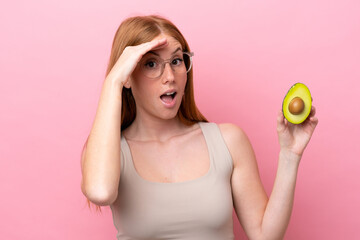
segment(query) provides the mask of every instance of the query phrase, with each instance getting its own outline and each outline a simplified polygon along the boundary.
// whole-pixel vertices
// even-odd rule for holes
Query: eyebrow
[[[151,53],[157,56],[158,56],[160,55],[153,51],[148,51],[148,53]],[[171,53],[173,54],[177,52],[177,51],[181,51],[181,48],[179,47],[173,52]]]

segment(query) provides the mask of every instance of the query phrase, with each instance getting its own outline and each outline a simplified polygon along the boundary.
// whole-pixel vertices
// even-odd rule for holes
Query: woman
[[[117,239],[234,239],[232,213],[234,207],[241,224],[250,239],[283,239],[291,215],[297,171],[302,154],[318,122],[314,107],[309,117],[302,125],[293,125],[287,122],[279,110],[277,122],[278,139],[281,147],[276,178],[270,198],[267,197],[260,179],[253,149],[245,133],[237,125],[209,123],[196,107],[193,94],[192,65],[192,54],[186,41],[180,32],[170,21],[158,16],[131,17],[121,24],[115,36],[109,64],[92,130],[84,147],[82,157],[82,191],[89,201],[101,206],[110,205],[113,214],[114,224],[118,231]]]

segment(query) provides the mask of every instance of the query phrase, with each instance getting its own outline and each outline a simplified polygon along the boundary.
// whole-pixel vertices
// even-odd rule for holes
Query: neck
[[[136,117],[134,121],[128,129],[126,129],[126,133],[125,135],[127,139],[137,141],[157,141],[164,142],[171,138],[175,136],[183,133],[186,126],[181,122],[177,116],[171,119],[167,119]]]

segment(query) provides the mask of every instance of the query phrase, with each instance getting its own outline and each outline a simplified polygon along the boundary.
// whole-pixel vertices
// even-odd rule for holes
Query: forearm
[[[279,157],[278,168],[274,184],[273,189],[268,202],[266,208],[263,218],[261,228],[261,239],[283,239],[285,233],[289,222],[292,211],[296,181],[298,168],[300,161],[301,156],[284,151],[280,151]]]
[[[109,79],[106,79],[103,85],[99,102],[95,118],[88,140],[84,159],[82,165],[82,171],[83,175],[82,184],[82,188],[84,193],[89,200],[99,205],[106,205],[113,200],[117,195],[117,189],[120,176],[120,140],[121,136],[120,132],[121,126],[121,93],[122,87]]]

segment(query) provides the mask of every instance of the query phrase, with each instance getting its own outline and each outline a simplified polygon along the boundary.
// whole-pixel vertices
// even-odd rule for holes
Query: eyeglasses
[[[178,54],[176,54],[170,59],[164,60],[161,58],[157,56],[152,56],[144,57],[144,59],[140,61],[140,67],[141,71],[146,77],[151,78],[156,78],[160,77],[163,73],[165,68],[165,64],[168,63],[173,71],[173,72],[178,74],[187,73],[191,70],[192,64],[192,56],[194,56],[194,52],[182,52]]]

